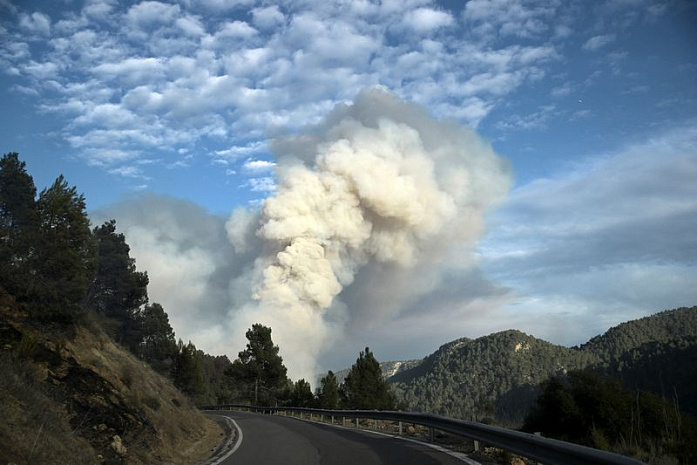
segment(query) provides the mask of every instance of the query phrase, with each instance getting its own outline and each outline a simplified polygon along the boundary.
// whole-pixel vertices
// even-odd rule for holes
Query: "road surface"
[[[410,464],[431,465],[443,464],[452,465],[462,465],[463,462],[454,457],[422,444],[377,434],[304,421],[294,418],[233,411],[208,412],[212,415],[223,415],[232,419],[242,432],[242,440],[231,455],[216,464],[221,465],[239,464],[290,465],[356,465]]]

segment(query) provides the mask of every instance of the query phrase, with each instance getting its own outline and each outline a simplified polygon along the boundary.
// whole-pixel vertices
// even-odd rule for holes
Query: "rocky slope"
[[[67,329],[54,326],[41,326],[31,321],[19,306],[6,294],[0,294],[0,404],[3,420],[0,424],[0,463],[104,464],[198,463],[207,457],[221,440],[222,431],[217,424],[204,416],[168,381],[111,340],[96,322]]]

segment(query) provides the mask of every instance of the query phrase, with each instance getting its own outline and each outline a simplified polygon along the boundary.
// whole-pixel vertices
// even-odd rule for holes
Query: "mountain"
[[[0,423],[0,463],[110,464],[193,463],[205,459],[218,444],[222,431],[218,425],[201,414],[190,401],[167,380],[112,340],[95,321],[67,328],[63,325],[37,324],[0,286],[0,407],[3,419]]]
[[[409,360],[405,361],[394,361],[380,362],[381,373],[384,379],[387,379],[398,373],[411,368],[421,363],[421,360]],[[335,373],[335,375],[339,384],[343,383],[351,368],[345,368]]]
[[[619,378],[630,388],[648,390],[671,398],[675,397],[684,412],[694,412],[697,401],[693,386],[697,385],[695,355],[697,344],[697,307],[665,311],[648,317],[618,325],[578,347],[569,348],[553,344],[515,330],[503,331],[473,340],[462,338],[443,345],[438,350],[410,368],[399,372],[388,379],[392,385],[399,401],[410,410],[441,414],[453,417],[480,420],[488,417],[510,426],[518,426],[541,391],[540,384],[555,375],[562,375],[570,370],[589,369]]]

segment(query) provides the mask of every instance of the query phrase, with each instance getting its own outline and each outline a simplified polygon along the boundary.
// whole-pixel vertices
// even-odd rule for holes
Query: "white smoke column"
[[[265,253],[256,263],[257,287],[253,297],[257,302],[236,312],[233,327],[241,331],[256,322],[270,325],[292,378],[313,379],[316,374],[316,360],[321,351],[341,329],[341,305],[337,299],[343,288],[350,285],[361,267],[372,261],[410,267],[431,263],[435,266],[450,244],[456,241],[471,242],[481,234],[484,215],[488,207],[502,199],[510,185],[509,166],[471,131],[453,124],[436,121],[420,108],[400,101],[384,90],[372,89],[360,93],[352,106],[339,105],[321,126],[302,136],[275,144],[279,150],[278,185],[276,195],[264,201],[255,233],[264,243]]]

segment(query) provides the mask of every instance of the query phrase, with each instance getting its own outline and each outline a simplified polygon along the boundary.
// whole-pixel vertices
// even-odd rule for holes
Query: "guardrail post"
[[[331,425],[334,425],[334,415],[331,415]]]
[[[400,436],[403,435],[403,425],[402,421],[399,421],[398,423],[399,429],[399,433],[398,433]]]
[[[480,448],[480,446],[479,441],[475,440],[473,441],[474,445],[474,452],[478,452]]]
[[[359,428],[359,419],[357,416],[355,419],[355,424],[356,428]]]
[[[433,427],[429,427],[429,442],[432,443],[434,442],[434,429]]]
[[[344,416],[342,416],[342,426],[345,427],[346,427],[346,417]]]

